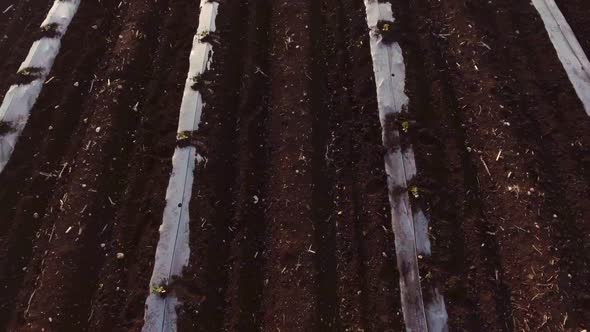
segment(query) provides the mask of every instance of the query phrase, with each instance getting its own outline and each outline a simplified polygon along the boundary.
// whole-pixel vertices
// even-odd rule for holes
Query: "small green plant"
[[[191,136],[189,131],[183,131],[177,134],[177,139],[178,141],[185,140],[189,139],[190,137]]]
[[[409,191],[416,199],[419,198],[419,190],[417,186],[413,185],[409,187]]]
[[[210,31],[202,31],[200,32],[199,32],[197,36],[200,41],[205,41],[206,38],[209,37],[210,33]]]
[[[41,67],[27,67],[18,71],[15,78],[15,84],[20,85],[27,84],[35,80],[40,79],[43,77],[44,73],[44,69]]]
[[[23,76],[40,76],[43,72],[43,68],[39,67],[26,67],[16,73]]]
[[[60,27],[59,24],[55,23],[51,23],[40,27],[41,34],[52,38],[60,35],[59,30]]]
[[[382,37],[382,41],[387,44],[389,44],[397,40],[399,36],[396,36],[399,32],[396,25],[395,26],[393,21],[379,20],[377,23],[376,32]]]
[[[163,297],[167,296],[168,292],[167,285],[163,284],[159,284],[161,285],[153,285],[152,288],[152,293],[156,294],[162,297]]]
[[[202,87],[203,81],[203,75],[200,73],[199,73],[192,77],[193,85],[192,83],[191,87],[194,91],[198,90]]]
[[[403,120],[401,124],[402,130],[405,134],[406,133],[409,131],[410,125],[409,121],[408,120],[404,120],[404,122]]]

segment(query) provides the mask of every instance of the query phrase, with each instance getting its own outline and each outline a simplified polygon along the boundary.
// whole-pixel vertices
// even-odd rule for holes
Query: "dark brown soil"
[[[379,120],[364,3],[358,0],[279,1],[221,0],[216,33],[206,37],[214,46],[212,69],[193,83],[206,101],[200,128],[178,142],[176,130],[192,39],[198,25],[198,2],[182,0],[84,1],[63,40],[62,48],[9,164],[0,175],[0,329],[14,331],[140,331],[175,146],[193,144],[206,159],[196,171],[190,210],[190,264],[169,290],[180,298],[179,327],[181,331],[398,331],[404,330]],[[590,250],[590,121],[567,78],[535,10],[529,1],[418,1],[393,3],[396,22],[379,24],[389,42],[401,42],[407,68],[406,92],[411,100],[406,114],[390,121],[392,128],[403,129],[399,148],[414,147],[419,174],[412,183],[421,195],[411,203],[429,215],[432,255],[419,259],[426,304],[437,287],[445,298],[451,331],[577,331],[589,328]],[[24,0],[0,18],[0,87],[5,93],[34,39],[50,4]],[[589,35],[585,1],[557,1],[587,52]],[[0,0],[0,12],[13,2]]]
[[[433,255],[420,266],[425,288],[435,285],[444,291],[452,330],[555,330],[587,328],[589,320],[585,310],[590,257],[580,249],[587,243],[589,172],[587,159],[590,123],[546,35],[540,18],[528,1],[497,1],[489,3],[454,1],[442,3],[419,1],[413,5],[399,8],[406,26],[412,27],[409,42],[402,43],[408,59],[408,90],[411,102],[409,113],[415,114],[419,131],[415,137],[420,186],[427,189],[422,201],[430,208]]]
[[[574,32],[584,51],[587,56],[590,54],[590,39],[586,37],[590,34],[590,16],[587,14],[590,10],[590,2],[583,0],[555,0],[558,6],[570,26]]]

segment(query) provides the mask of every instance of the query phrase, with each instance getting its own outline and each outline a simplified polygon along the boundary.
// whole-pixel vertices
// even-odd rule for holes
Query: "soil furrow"
[[[376,109],[373,75],[366,28],[366,13],[362,2],[344,1],[326,1],[321,4],[323,18],[321,28],[311,29],[323,31],[316,41],[318,49],[323,50],[315,58],[315,72],[326,72],[323,85],[317,84],[321,80],[314,79],[316,86],[312,88],[312,101],[314,94],[322,105],[314,128],[325,129],[313,135],[322,143],[315,145],[314,161],[323,167],[314,181],[314,188],[324,182],[323,193],[316,197],[317,203],[324,206],[325,214],[323,222],[329,224],[322,235],[334,236],[332,248],[317,249],[334,251],[323,255],[325,262],[319,261],[321,266],[334,259],[336,301],[328,313],[335,315],[332,320],[323,322],[324,330],[362,330],[375,331],[401,328],[402,322],[393,240],[388,215],[383,209],[388,206],[386,178],[383,169],[380,127]],[[364,59],[352,62],[351,59]]]
[[[350,168],[349,185],[352,190],[356,228],[356,235],[359,240],[359,267],[362,287],[361,294],[361,321],[367,331],[403,330],[403,319],[401,310],[399,280],[395,253],[394,238],[391,227],[391,218],[387,188],[387,178],[383,165],[382,133],[378,115],[374,76],[366,27],[366,9],[362,1],[345,1],[342,10],[345,15],[340,24],[350,26],[349,34],[343,38],[343,48],[348,52],[343,52],[339,55],[347,61],[343,71],[348,72],[349,89],[338,90],[349,97],[350,126],[347,131],[343,131],[339,139],[346,141],[350,148],[350,155],[342,160],[342,166],[346,167],[346,160],[356,160],[354,166]],[[335,87],[338,79],[335,72],[334,77]],[[333,142],[334,150],[340,144]]]
[[[186,77],[187,59],[191,49],[191,43],[198,21],[198,4],[181,0],[174,0],[169,3],[160,29],[158,48],[155,52],[153,70],[145,84],[145,91],[141,99],[134,106],[140,114],[137,129],[134,135],[135,142],[130,154],[126,177],[127,182],[122,191],[112,228],[107,228],[101,235],[101,239],[105,239],[104,253],[107,257],[99,277],[101,284],[95,293],[92,301],[94,310],[89,318],[91,330],[109,331],[135,329],[141,325],[151,272],[153,268],[154,249],[158,240],[158,230],[164,208],[166,186],[171,169],[170,158],[175,147],[176,131],[184,81]],[[115,256],[119,252],[124,253],[125,258],[122,262]],[[146,191],[152,195],[146,196]]]
[[[397,331],[413,324],[435,331],[445,328],[432,326],[432,303],[442,294],[451,331],[587,331],[590,281],[590,202],[590,121],[534,7],[528,0],[392,1],[394,22],[379,22],[369,33],[366,20],[379,3],[379,14],[389,16],[386,0],[368,0],[369,14],[362,0],[255,1],[220,0],[215,32],[202,36],[214,47],[211,67],[192,79],[204,102],[199,128],[178,140],[177,129],[192,41],[199,22],[199,1],[175,0],[83,0],[9,163],[0,175],[0,329],[13,331],[139,331],[143,326],[146,297],[158,294],[150,285],[175,148],[190,146],[199,156],[190,200],[177,206],[189,210],[190,259],[181,276],[165,281],[165,292],[177,298],[178,331]],[[38,29],[52,2],[32,0],[0,0],[0,90],[5,92],[17,78],[16,71],[35,39],[55,31]],[[586,52],[590,52],[588,11],[590,7],[584,0],[556,1]],[[379,52],[388,43],[399,43],[405,64],[396,51]],[[398,262],[397,253],[409,248],[410,261]],[[405,173],[413,165],[412,146],[418,172],[414,178]],[[428,221],[428,243],[421,221],[421,212]],[[371,47],[376,51],[377,74],[373,68]],[[413,218],[415,227],[398,227]],[[420,280],[411,277],[417,263]],[[413,208],[402,213],[396,203]],[[395,239],[408,246],[395,248]],[[437,322],[447,323],[444,311]],[[400,290],[400,282],[414,285]],[[0,132],[11,130],[0,122]]]
[[[497,314],[494,302],[488,302],[485,313],[481,313],[475,303],[481,303],[499,291],[495,284],[474,285],[474,263],[482,259],[483,253],[469,251],[466,244],[485,240],[468,225],[475,224],[482,226],[482,212],[477,201],[477,180],[473,165],[466,154],[465,135],[461,122],[455,88],[449,84],[448,64],[441,53],[438,39],[433,38],[432,21],[427,20],[423,1],[410,5],[396,4],[400,26],[399,39],[404,50],[408,73],[406,90],[410,100],[407,136],[414,147],[418,173],[414,182],[420,196],[413,200],[414,211],[422,210],[430,220],[429,230],[432,252],[430,256],[420,255],[420,271],[425,302],[430,303],[433,288],[438,288],[445,295],[451,327],[462,330],[474,330],[481,326],[481,319],[495,321]],[[497,257],[497,253],[490,251],[491,257]]]
[[[579,101],[568,90],[558,87],[557,83],[550,83],[549,88],[539,86],[538,82],[555,82],[558,76],[562,82],[566,79],[560,70],[554,73],[543,69],[556,67],[554,58],[542,58],[531,56],[531,51],[540,46],[533,40],[521,37],[517,40],[498,38],[497,44],[509,45],[499,54],[501,63],[512,60],[512,72],[504,90],[517,91],[520,98],[509,98],[509,93],[503,94],[506,105],[523,111],[511,114],[510,123],[526,124],[528,128],[520,128],[513,133],[520,143],[532,152],[526,167],[538,180],[538,189],[544,196],[537,210],[537,224],[547,232],[549,242],[545,248],[539,247],[540,254],[558,266],[557,274],[541,276],[532,275],[536,278],[557,278],[557,292],[554,288],[547,290],[537,287],[536,294],[541,294],[550,301],[551,295],[560,297],[564,305],[558,310],[554,310],[553,316],[568,314],[569,325],[573,327],[588,321],[588,316],[583,309],[587,304],[583,296],[572,290],[587,288],[590,283],[589,269],[590,255],[580,255],[576,248],[581,248],[588,239],[587,235],[589,210],[586,201],[579,198],[589,196],[589,182],[588,162],[582,157],[589,152],[587,147],[590,140],[590,122],[584,112],[580,112]],[[496,22],[497,29],[518,29],[524,36],[533,35],[535,27],[527,28],[523,13],[528,9],[525,3],[520,7],[511,2],[502,1],[496,5],[510,15],[499,16]],[[574,105],[567,111],[556,113],[555,110],[559,104]],[[475,8],[476,17],[481,17],[486,8]],[[533,316],[533,320],[540,320]]]
[[[231,258],[231,246],[239,233],[235,224],[236,208],[235,196],[238,171],[235,167],[239,145],[237,117],[240,107],[240,84],[244,65],[240,57],[232,56],[233,52],[247,55],[247,44],[242,33],[248,18],[248,2],[232,1],[225,1],[219,5],[219,12],[216,20],[217,31],[214,37],[214,57],[211,68],[205,76],[206,84],[202,92],[204,105],[200,129],[194,134],[199,144],[199,153],[207,160],[195,170],[195,178],[190,206],[190,261],[183,274],[172,286],[182,304],[179,310],[179,329],[194,331],[218,331],[223,329],[228,304],[226,297],[230,275],[233,268]]]
[[[314,245],[307,248],[307,254],[313,254],[315,267],[318,272],[317,279],[317,316],[316,329],[321,331],[342,329],[339,314],[339,304],[337,289],[343,280],[339,280],[336,270],[338,263],[336,256],[337,252],[337,223],[342,221],[336,219],[334,212],[335,208],[333,196],[334,176],[328,170],[326,153],[330,137],[330,122],[331,116],[335,109],[334,100],[328,96],[327,75],[328,71],[339,68],[333,54],[337,40],[341,32],[334,33],[329,25],[341,27],[337,20],[342,13],[338,11],[335,3],[328,1],[312,1],[310,8],[310,22],[309,26],[311,47],[309,68],[311,78],[309,88],[309,99],[312,119],[311,126],[311,160],[298,158],[305,163],[310,162],[312,187],[310,212],[312,222],[314,226]],[[348,299],[342,298],[342,303],[345,307]],[[307,97],[306,91],[303,97]]]
[[[154,51],[157,30],[148,28],[162,5],[150,6],[141,1],[129,3],[128,15],[124,19],[126,26],[116,37],[117,41],[109,53],[109,61],[104,68],[103,74],[94,85],[97,93],[86,102],[83,114],[84,124],[75,131],[75,136],[81,139],[69,147],[62,161],[69,163],[64,173],[64,183],[56,189],[42,218],[44,224],[40,231],[41,236],[37,242],[29,271],[39,271],[40,275],[35,282],[32,275],[25,281],[34,283],[35,296],[29,291],[21,292],[22,299],[17,306],[21,308],[26,306],[28,315],[22,324],[22,328],[34,330],[53,327],[62,330],[86,328],[91,305],[90,301],[104,256],[98,235],[105,226],[112,226],[113,204],[117,199],[125,179],[121,175],[127,167],[127,152],[133,144],[133,132],[138,119],[131,109],[142,93],[142,82],[152,59],[138,56]]]
[[[18,200],[24,196],[31,195],[53,185],[61,170],[59,159],[66,148],[73,131],[80,120],[81,113],[79,110],[85,98],[91,94],[90,87],[94,79],[92,75],[106,51],[109,38],[105,38],[104,43],[88,43],[83,46],[83,55],[71,49],[65,49],[57,58],[51,80],[45,87],[41,94],[33,111],[28,125],[25,129],[12,157],[4,172],[0,176],[0,181],[5,185],[0,188],[0,195],[2,202],[8,208],[0,210],[0,215],[3,220],[12,221],[18,205]],[[104,20],[95,18],[96,13],[116,6],[114,1],[103,6],[81,6],[81,17],[97,24],[97,30],[108,29],[112,24],[111,20]],[[79,29],[78,21],[74,21],[71,38],[65,38],[64,42],[66,47],[73,46],[71,42],[80,38],[93,39],[102,32],[100,31]],[[65,68],[75,68],[75,71],[62,73]],[[117,36],[119,32],[115,29],[113,37]]]
[[[579,248],[585,241],[584,229],[588,213],[584,202],[578,198],[588,196],[588,183],[576,176],[564,176],[579,173],[587,179],[588,174],[580,157],[588,141],[589,121],[580,109],[578,100],[567,90],[557,88],[556,82],[542,89],[537,82],[555,82],[558,76],[563,83],[566,79],[561,71],[547,71],[546,68],[560,68],[554,62],[556,58],[542,58],[531,56],[539,43],[524,36],[533,36],[538,26],[527,27],[526,17],[535,20],[532,14],[526,15],[529,9],[526,3],[501,2],[496,4],[505,15],[499,15],[489,28],[503,31],[491,45],[496,48],[506,45],[498,54],[499,62],[512,62],[512,71],[508,74],[501,96],[505,106],[522,111],[509,114],[509,121],[520,126],[514,133],[514,137],[531,152],[524,166],[538,182],[538,186],[531,189],[544,195],[536,210],[535,225],[547,233],[547,243],[536,247],[540,255],[552,265],[557,265],[558,271],[537,270],[528,275],[530,279],[557,280],[549,289],[534,287],[533,294],[517,293],[523,299],[534,299],[538,302],[557,300],[558,296],[565,302],[563,306],[555,308],[544,316],[527,314],[522,324],[548,324],[557,328],[562,322],[555,318],[568,314],[571,326],[584,321],[583,312],[584,301],[570,290],[587,286],[589,281],[587,272],[588,256],[576,253],[573,248]],[[554,111],[558,104],[576,105],[568,111],[557,115]],[[486,8],[474,7],[470,9],[475,19],[483,17]],[[520,38],[503,38],[511,30],[521,31]],[[503,69],[497,66],[497,72],[502,73]],[[565,275],[577,275],[574,279]],[[514,91],[520,98],[514,98]],[[565,128],[560,125],[567,122]]]
[[[106,39],[101,43],[87,43],[81,48],[84,52],[73,52],[69,48],[80,39],[96,39],[103,30],[110,27],[112,21],[94,17],[99,13],[109,8],[114,9],[117,4],[106,2],[101,5],[83,4],[79,13],[85,24],[89,22],[96,23],[99,29],[91,30],[80,29],[80,21],[74,20],[70,37],[63,40],[65,51],[57,58],[54,68],[53,83],[46,85],[37,102],[28,125],[25,129],[11,161],[0,176],[0,199],[1,203],[0,218],[6,223],[2,232],[0,270],[3,276],[12,276],[8,287],[7,298],[13,298],[19,290],[25,273],[21,269],[26,268],[31,257],[33,248],[32,243],[42,222],[34,216],[43,216],[50,196],[63,167],[59,162],[64,151],[67,147],[74,129],[80,120],[80,109],[88,94],[91,77],[107,47]],[[13,306],[6,306],[2,311],[2,324],[6,324]],[[69,72],[64,72],[64,68],[75,69]]]
[[[309,89],[311,77],[311,35],[310,31],[311,15],[310,1],[293,1],[273,4],[271,16],[271,42],[270,77],[271,81],[268,129],[268,139],[271,146],[268,171],[270,175],[267,185],[268,199],[267,220],[267,249],[265,253],[266,265],[264,271],[265,287],[263,291],[263,330],[311,331],[318,327],[319,314],[317,288],[318,272],[314,264],[314,255],[307,250],[314,244],[314,228],[312,206],[313,179],[311,162],[313,145],[312,138],[313,115],[311,109]]]
[[[416,6],[425,18],[436,18],[417,32],[423,46],[432,47],[431,54],[441,53],[439,62],[449,84],[444,95],[456,95],[456,105],[448,105],[451,112],[441,119],[460,132],[464,129],[465,141],[458,144],[458,155],[465,155],[456,170],[447,168],[449,179],[454,179],[463,170],[464,174],[456,180],[465,185],[463,208],[468,214],[448,217],[458,217],[456,231],[462,230],[465,236],[466,261],[455,271],[444,266],[444,252],[437,255],[437,227],[434,232],[432,265],[441,271],[445,277],[452,326],[471,326],[478,323],[493,329],[506,330],[538,327],[561,328],[566,307],[550,306],[568,293],[557,284],[560,267],[551,252],[573,240],[582,243],[582,237],[574,235],[576,227],[584,227],[584,223],[574,221],[575,217],[569,216],[574,226],[557,226],[561,230],[567,230],[565,241],[555,236],[547,210],[553,204],[564,206],[577,206],[578,219],[586,213],[574,202],[573,195],[586,192],[587,188],[578,177],[553,181],[571,185],[561,188],[549,187],[543,183],[562,170],[563,174],[572,174],[574,168],[585,166],[579,157],[583,144],[578,147],[570,146],[572,142],[585,142],[583,133],[588,120],[581,117],[583,112],[556,56],[543,58],[536,56],[552,47],[536,14],[526,2],[507,2],[480,4],[472,1],[464,3],[428,4],[421,2]],[[437,197],[426,197],[432,202],[433,216],[444,216],[449,207]],[[486,310],[473,317],[463,307],[474,301]],[[538,137],[543,137],[545,129],[559,138],[541,145]],[[586,261],[582,258],[570,261],[577,271],[585,271]],[[556,98],[561,105],[571,105],[567,112],[555,115]],[[466,278],[469,286],[467,294],[454,284]],[[425,151],[418,153],[419,166],[426,161]],[[572,191],[570,202],[556,198]],[[588,278],[582,273],[576,281],[580,287]],[[568,124],[568,132],[557,129],[561,121]],[[556,193],[553,201],[545,192]],[[563,87],[553,93],[550,86]],[[445,132],[444,127],[429,130]],[[441,189],[435,185],[433,192],[438,193]],[[570,310],[570,323],[575,324],[576,318],[572,319]],[[547,160],[564,160],[548,164]],[[469,272],[464,271],[469,263]]]
[[[268,164],[268,153],[266,125],[268,116],[268,92],[270,87],[268,79],[269,67],[269,33],[271,4],[267,1],[254,1],[249,3],[247,19],[248,25],[245,43],[246,49],[244,61],[239,103],[237,110],[237,144],[241,147],[237,154],[236,166],[237,176],[235,195],[236,209],[234,219],[234,230],[236,234],[233,239],[230,257],[231,269],[226,296],[227,305],[226,309],[224,329],[230,331],[238,330],[249,331],[260,330],[262,293],[264,287],[263,268],[266,262],[264,258],[267,221],[265,211],[269,197],[265,190],[267,178],[266,171]]]

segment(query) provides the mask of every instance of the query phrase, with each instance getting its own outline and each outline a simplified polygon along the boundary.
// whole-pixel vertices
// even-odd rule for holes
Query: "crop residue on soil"
[[[40,91],[25,118],[0,120],[0,137],[21,134],[0,176],[0,331],[139,331],[144,327],[145,302],[150,294],[179,299],[174,309],[178,331],[401,331],[405,329],[403,294],[409,290],[399,283],[407,274],[395,239],[402,234],[391,226],[398,209],[391,210],[384,156],[397,152],[416,174],[389,188],[394,194],[408,198],[414,230],[416,277],[415,294],[421,293],[425,315],[446,318],[449,331],[580,331],[589,329],[590,250],[590,119],[548,35],[544,21],[530,1],[499,0],[491,1],[368,1],[379,6],[391,3],[392,18],[377,19],[373,32],[385,40],[384,45],[397,45],[405,76],[387,78],[408,99],[398,116],[380,119],[377,88],[384,82],[375,77],[365,2],[356,0],[273,1],[269,0],[220,0],[215,29],[197,30],[202,12],[198,2],[183,0],[82,1],[66,32],[51,22],[42,22],[53,4],[24,0],[0,6],[0,87],[3,99],[11,87],[36,86]],[[195,164],[190,200],[175,207],[187,211],[188,264],[169,281],[152,285],[153,273],[175,150],[189,149],[203,158]],[[585,53],[590,52],[589,5],[583,0],[555,1]],[[19,67],[35,41],[62,42],[52,67],[33,63]],[[198,93],[204,102],[199,127],[178,128],[184,93]],[[187,70],[194,38],[214,46],[211,65],[203,76]],[[429,331],[445,329],[427,322]],[[389,175],[401,170],[393,163]]]

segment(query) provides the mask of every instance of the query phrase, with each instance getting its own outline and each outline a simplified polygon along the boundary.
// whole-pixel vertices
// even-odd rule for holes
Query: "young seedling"
[[[219,44],[219,36],[216,32],[208,31],[202,31],[196,35],[200,42],[207,43],[214,45],[215,44]]]
[[[40,30],[38,38],[38,39],[45,38],[57,38],[61,36],[61,34],[59,30],[59,24],[55,23],[51,23],[40,27]]]
[[[36,76],[40,75],[43,71],[43,68],[39,67],[27,67],[17,72],[17,74],[25,76]]]
[[[203,84],[203,75],[199,73],[192,77],[192,80],[193,84],[191,85],[191,89],[196,90],[194,91],[200,90]]]
[[[42,77],[45,70],[41,67],[27,67],[17,72],[16,77],[16,84],[19,85],[27,84],[33,81]]]
[[[411,185],[408,190],[412,194],[414,198],[418,199],[419,197],[419,190],[417,186],[415,185]]]
[[[164,284],[157,285],[153,285],[152,288],[152,293],[159,295],[161,297],[166,297],[168,293],[167,285],[163,283]]]
[[[197,36],[199,40],[203,42],[210,34],[210,31],[201,31]]]
[[[378,21],[376,32],[380,35],[382,36],[382,41],[387,44],[397,41],[398,37],[397,35],[398,33],[397,29],[397,25],[395,25],[393,21],[389,21],[382,20]]]
[[[177,134],[177,141],[189,140],[188,139],[192,136],[190,131],[183,131]]]
[[[408,133],[410,126],[410,122],[407,120],[403,120],[401,124],[402,130],[404,133]]]

